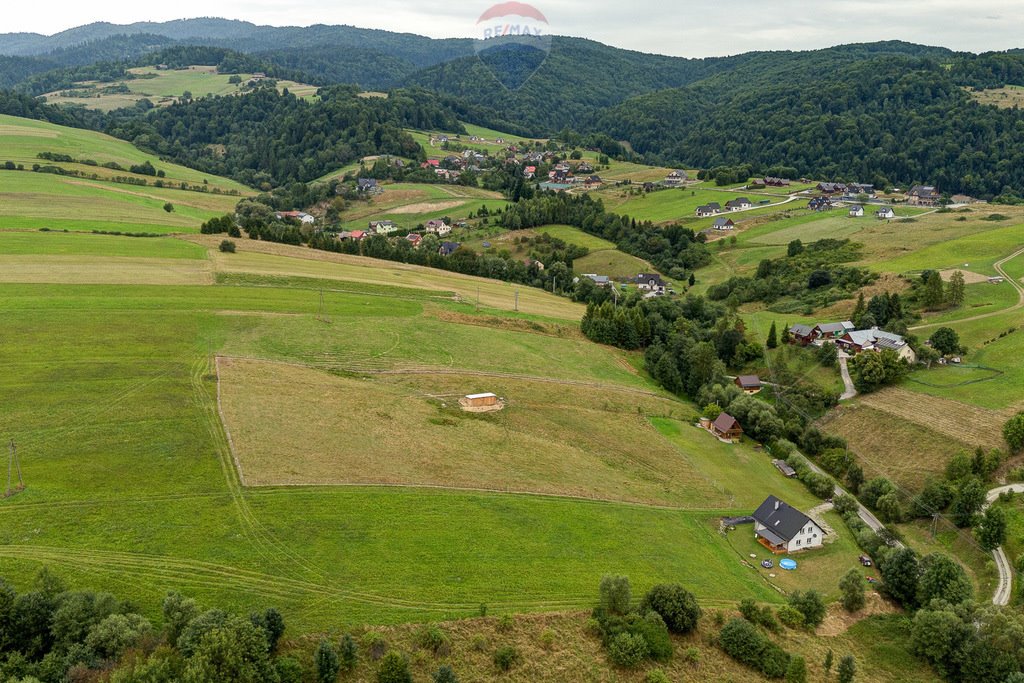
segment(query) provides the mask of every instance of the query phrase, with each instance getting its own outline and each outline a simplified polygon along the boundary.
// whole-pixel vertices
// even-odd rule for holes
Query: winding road
[[[1008,604],[1012,595],[1012,589],[1013,569],[1002,547],[998,547],[992,553],[999,575],[999,581],[992,601],[994,605],[1004,606]],[[1024,484],[1012,484],[995,488],[987,492],[985,506],[986,508],[995,502],[999,495],[1006,492],[1024,493]]]
[[[1001,276],[1014,288],[1018,291],[1018,301],[1013,306],[1003,309],[944,323],[931,323],[910,327],[909,330],[917,330],[957,323],[956,324],[985,319],[1004,314],[1024,307],[1024,285],[1009,275],[1003,268],[1005,264],[1024,253],[1023,247],[1008,256],[996,262],[993,266],[997,273]]]

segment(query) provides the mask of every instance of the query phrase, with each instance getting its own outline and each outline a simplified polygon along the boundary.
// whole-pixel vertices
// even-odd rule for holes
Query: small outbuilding
[[[747,394],[755,394],[760,392],[762,385],[760,378],[756,375],[739,375],[733,382]]]
[[[484,407],[496,405],[498,402],[498,397],[493,393],[482,393],[466,395],[463,399],[469,407]]]
[[[738,421],[732,416],[723,411],[711,424],[711,432],[720,439],[728,441],[738,441],[742,435],[743,431]]]

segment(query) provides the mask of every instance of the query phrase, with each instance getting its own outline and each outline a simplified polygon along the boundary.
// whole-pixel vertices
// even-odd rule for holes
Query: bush
[[[806,591],[796,591],[791,594],[789,598],[789,605],[793,607],[803,614],[805,624],[810,628],[814,629],[822,623],[826,612],[826,607],[820,594],[816,591],[812,590]]]
[[[790,661],[785,674],[785,679],[786,683],[806,683],[807,679],[807,672],[806,663],[802,656],[793,656]]]
[[[634,668],[647,658],[649,653],[647,640],[641,635],[627,632],[623,632],[614,637],[608,647],[609,659],[618,666],[625,668]]]
[[[378,668],[376,677],[377,683],[412,683],[412,678],[407,660],[398,652],[393,651],[386,654],[382,659]]]
[[[669,631],[678,634],[690,633],[696,627],[701,614],[700,608],[695,596],[679,584],[661,584],[653,587],[645,596],[641,604],[641,612],[650,610],[660,615]]]
[[[660,669],[655,669],[648,672],[644,679],[644,683],[670,683],[669,677]]]
[[[648,651],[648,656],[654,660],[664,662],[670,660],[674,650],[668,629],[663,619],[656,612],[649,612],[630,629],[633,633],[641,635],[646,640]]]
[[[236,245],[234,241],[228,240],[223,240],[219,246],[219,251],[223,253],[236,253]]]
[[[770,607],[766,606],[759,606],[753,599],[745,598],[739,604],[738,608],[742,616],[753,624],[761,626],[772,631],[779,631],[779,625]]]
[[[470,645],[471,649],[477,652],[484,652],[488,647],[488,642],[485,636],[481,634],[475,634],[470,641]]]
[[[498,619],[496,624],[497,630],[504,632],[508,632],[512,630],[514,626],[514,619],[511,614],[503,614]]]
[[[542,647],[546,650],[551,650],[554,644],[556,637],[555,631],[547,627],[540,635],[540,640]]]
[[[839,587],[842,593],[842,604],[845,610],[849,612],[854,612],[858,611],[864,607],[866,603],[864,585],[864,580],[860,572],[856,569],[852,569],[842,577],[839,583]]]
[[[770,678],[783,678],[789,663],[789,654],[770,641],[750,622],[742,619],[733,619],[724,626],[719,635],[719,644],[730,657],[752,668],[759,670]]]
[[[1016,453],[1024,450],[1024,412],[1019,412],[1005,423],[1003,430],[1004,438],[1009,446],[1011,452]]]
[[[353,670],[358,662],[358,647],[354,638],[351,635],[347,634],[341,638],[339,649],[339,662],[342,670],[349,672]]]
[[[452,669],[447,665],[442,665],[433,675],[433,683],[458,683],[458,678]]]
[[[334,648],[328,640],[321,640],[315,652],[314,659],[316,671],[316,678],[319,683],[333,683],[337,677],[340,670],[340,666],[338,656]]]
[[[628,577],[620,576],[605,575],[600,582],[600,606],[610,614],[624,615],[629,612],[631,603],[631,588]]]
[[[168,202],[163,205],[163,207],[164,211],[170,213],[174,211],[174,206],[172,203]]]
[[[859,508],[856,498],[848,494],[842,494],[835,497],[833,501],[834,508],[841,516],[845,516],[850,513],[856,513]]]
[[[520,662],[521,657],[517,649],[509,645],[498,647],[493,656],[493,660],[496,667],[503,672],[508,671],[514,666]]]
[[[368,631],[362,638],[363,647],[374,661],[379,660],[387,650],[387,643],[383,635],[375,631]]]
[[[797,609],[789,605],[784,605],[778,609],[777,614],[779,621],[786,626],[794,629],[803,627],[805,623],[804,615]]]
[[[445,654],[449,649],[449,638],[436,624],[425,625],[416,633],[416,643],[421,648],[429,651],[436,655]]]

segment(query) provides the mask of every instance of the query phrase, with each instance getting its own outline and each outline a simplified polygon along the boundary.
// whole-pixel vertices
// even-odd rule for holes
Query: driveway
[[[992,552],[999,575],[999,581],[992,602],[996,605],[1007,605],[1012,595],[1012,589],[1013,569],[1002,547],[999,547]],[[987,492],[985,508],[989,506],[1004,492],[1024,493],[1024,484],[1013,484],[995,488]]]
[[[856,396],[857,392],[849,372],[847,363],[849,356],[844,352],[840,351],[838,359],[841,374],[844,384],[845,390],[839,398],[840,401],[848,400]]]

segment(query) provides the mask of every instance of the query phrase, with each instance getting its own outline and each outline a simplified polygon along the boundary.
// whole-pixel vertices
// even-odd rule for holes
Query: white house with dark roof
[[[643,291],[658,292],[664,291],[667,286],[659,274],[653,274],[641,273],[635,278],[638,288]]]
[[[880,220],[892,219],[896,217],[894,210],[890,207],[883,207],[875,212],[876,217]]]
[[[821,526],[802,512],[773,495],[769,495],[753,514],[755,538],[774,553],[794,552],[823,546],[825,532]]]

